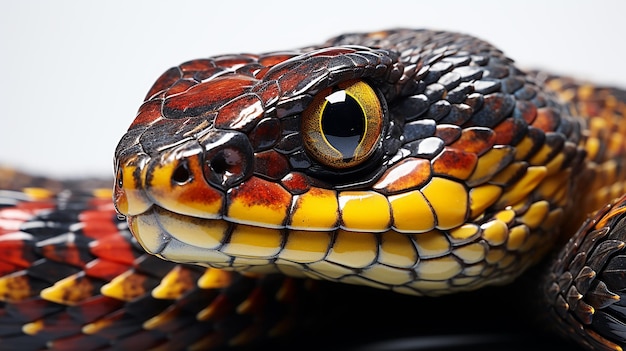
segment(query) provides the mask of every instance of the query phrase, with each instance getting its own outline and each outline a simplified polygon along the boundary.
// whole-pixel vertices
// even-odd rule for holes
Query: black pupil
[[[322,130],[329,143],[343,155],[344,159],[349,159],[353,157],[356,149],[360,142],[365,132],[365,117],[363,111],[358,103],[350,96],[346,94],[345,100],[327,104],[322,116],[321,123]]]

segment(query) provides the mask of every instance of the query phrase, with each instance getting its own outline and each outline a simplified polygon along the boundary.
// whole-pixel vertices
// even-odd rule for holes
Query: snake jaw
[[[222,245],[226,238],[228,225],[227,221],[195,218],[171,212],[154,205],[151,209],[137,216],[129,217],[128,222],[130,231],[144,249],[148,252],[164,259],[179,262],[202,264],[206,262],[205,258],[209,255],[211,262],[218,264],[226,264],[231,258],[214,250]],[[176,232],[176,237],[171,234]]]

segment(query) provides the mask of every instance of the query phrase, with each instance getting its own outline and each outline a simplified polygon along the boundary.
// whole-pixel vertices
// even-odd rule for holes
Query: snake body
[[[39,340],[32,350],[53,346],[62,349],[76,340],[98,347],[181,347],[181,339],[196,347],[239,343],[286,328],[298,308],[292,297],[310,290],[299,278],[311,278],[372,287],[404,294],[437,296],[509,283],[570,236],[587,215],[624,193],[624,93],[616,89],[600,88],[537,72],[524,72],[498,49],[472,36],[438,31],[403,29],[342,35],[323,44],[286,52],[219,56],[186,62],[165,72],[150,89],[133,122],[115,150],[116,181],[113,194],[115,209],[128,220],[111,226],[115,211],[109,203],[96,204],[93,212],[108,218],[111,233],[125,248],[118,257],[105,257],[97,247],[120,247],[102,238],[64,228],[47,238],[18,221],[27,219],[48,228],[48,216],[73,202],[66,199],[60,207],[46,197],[28,202],[8,193],[10,211],[25,205],[30,216],[5,213],[14,223],[5,236],[13,246],[28,241],[31,261],[17,258],[0,282],[5,312],[16,311],[21,319],[1,340]],[[578,232],[555,263],[545,284],[549,313],[564,321],[561,329],[587,347],[620,350],[625,340],[624,312],[621,303],[624,236],[621,226],[624,199],[602,210]],[[56,243],[82,259],[67,259],[71,269],[64,280],[48,279],[53,287],[40,287],[31,281],[43,278],[32,267],[62,260],[53,248]],[[69,307],[56,320],[73,321],[57,331],[42,313],[27,321],[28,307],[15,308],[26,303]],[[129,306],[140,299],[175,305],[137,317]],[[116,307],[85,317],[97,297]],[[116,266],[105,274],[89,268],[94,260]],[[20,283],[30,288],[12,295],[8,286]],[[199,296],[201,307],[190,311],[189,296]],[[243,323],[221,322],[240,315],[248,316]],[[140,247],[179,266],[139,252]],[[214,330],[209,336],[194,334],[203,328]],[[69,294],[83,284],[89,287],[79,294]],[[81,222],[80,229],[90,224],[75,216],[70,220]],[[116,321],[126,319],[129,330]],[[186,332],[196,338],[178,337]]]

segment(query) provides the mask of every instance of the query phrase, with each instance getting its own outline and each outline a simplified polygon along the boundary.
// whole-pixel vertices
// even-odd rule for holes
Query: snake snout
[[[222,214],[222,207],[224,199],[224,193],[219,189],[209,184],[205,178],[204,170],[205,166],[205,150],[196,139],[191,138],[183,142],[163,150],[146,164],[142,173],[142,186],[146,195],[155,205],[172,212],[200,218],[219,218]],[[172,200],[172,196],[185,200],[181,201]]]
[[[132,154],[122,153],[116,163],[115,167],[116,171],[113,198],[116,211],[122,215],[127,216],[133,216],[144,212],[149,209],[152,204],[151,200],[147,197],[143,189],[142,177],[142,173],[146,165],[149,161],[149,156],[145,154],[141,153]]]

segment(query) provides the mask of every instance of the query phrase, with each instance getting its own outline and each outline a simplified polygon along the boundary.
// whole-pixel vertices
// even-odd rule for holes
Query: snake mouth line
[[[226,243],[232,228],[235,224],[221,218],[212,219],[200,218],[184,214],[177,213],[155,204],[153,204],[145,211],[138,215],[128,216],[129,226],[134,236],[145,250],[162,258],[179,262],[198,263],[212,260],[211,253],[216,252]],[[191,256],[197,258],[192,260]]]
[[[260,224],[239,223],[223,217],[212,219],[201,218],[174,212],[154,204],[143,213],[133,216],[127,216],[130,230],[143,248],[150,253],[168,260],[184,263],[190,263],[221,268],[232,268],[256,266],[258,270],[276,271],[276,260],[285,260],[291,262],[306,263],[323,260],[329,253],[335,240],[333,231],[302,231],[292,230],[286,227],[270,228]]]
[[[296,277],[303,277],[367,285],[379,288],[397,290],[411,294],[438,294],[434,291],[447,291],[453,286],[460,285],[459,290],[465,290],[467,285],[484,284],[483,274],[490,274],[497,268],[506,272],[504,279],[511,279],[518,271],[517,266],[498,262],[490,262],[490,252],[477,238],[468,238],[465,242],[452,244],[443,240],[444,234],[438,231],[411,235],[402,234],[392,230],[382,233],[353,232],[340,229],[333,231],[308,231],[259,227],[246,224],[235,223],[222,219],[202,219],[173,212],[153,204],[150,209],[139,215],[129,217],[130,228],[141,245],[149,252],[163,259],[249,273],[281,273]],[[525,260],[524,266],[530,264],[530,260]]]

